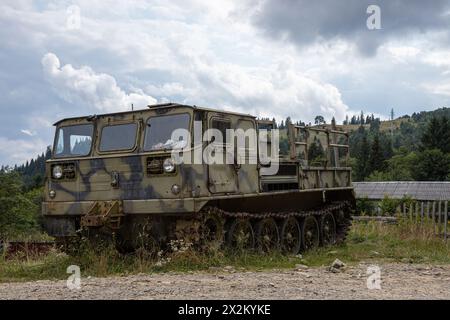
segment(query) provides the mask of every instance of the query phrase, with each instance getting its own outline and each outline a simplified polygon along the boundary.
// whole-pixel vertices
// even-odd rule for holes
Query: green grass
[[[67,279],[66,268],[70,265],[76,265],[80,266],[83,277],[92,276],[98,276],[123,275],[141,273],[173,272],[186,272],[212,269],[216,267],[232,266],[237,270],[259,270],[292,268],[299,263],[313,267],[331,264],[334,259],[338,258],[346,263],[353,264],[363,261],[368,262],[395,262],[445,264],[450,264],[450,239],[447,244],[442,239],[434,235],[434,227],[430,222],[416,223],[401,220],[398,225],[389,225],[378,222],[359,222],[354,224],[346,242],[342,245],[318,249],[310,252],[304,253],[302,257],[284,256],[278,253],[267,255],[260,255],[253,253],[234,254],[220,251],[207,253],[201,253],[191,250],[182,250],[159,259],[142,254],[128,255],[122,255],[118,253],[110,246],[96,246],[96,250],[91,245],[83,245],[76,255],[68,255],[54,250],[42,256],[32,257],[21,255],[12,258],[0,257],[0,282],[33,280],[42,279]]]

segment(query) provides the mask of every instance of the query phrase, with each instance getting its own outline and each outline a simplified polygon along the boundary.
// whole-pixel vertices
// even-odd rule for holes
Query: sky
[[[450,1],[388,0],[317,0],[249,0],[97,1],[93,0],[53,1],[2,0],[0,6],[0,165],[20,164],[43,152],[53,141],[54,128],[52,124],[61,118],[127,110],[144,108],[150,103],[175,102],[248,113],[280,120],[288,117],[308,123],[321,114],[328,122],[334,116],[338,122],[362,111],[386,119],[393,107],[396,116],[448,106],[450,101]],[[368,10],[369,5],[376,5],[379,10]]]

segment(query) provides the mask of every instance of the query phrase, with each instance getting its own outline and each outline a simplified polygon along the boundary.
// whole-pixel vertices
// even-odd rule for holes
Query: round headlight
[[[55,179],[59,179],[62,178],[63,174],[63,171],[61,166],[57,165],[53,167],[53,169],[52,174]]]
[[[168,159],[165,159],[163,164],[163,168],[166,173],[171,173],[175,171],[175,166],[173,160],[170,158],[166,158]]]

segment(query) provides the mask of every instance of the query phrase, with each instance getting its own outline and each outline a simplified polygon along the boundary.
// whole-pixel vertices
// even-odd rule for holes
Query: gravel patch
[[[354,266],[344,266],[336,270],[327,267],[309,268],[300,264],[292,270],[275,270],[259,272],[238,271],[231,267],[213,268],[206,272],[141,274],[132,276],[100,278],[91,277],[81,278],[81,289],[68,289],[65,280],[45,280],[21,283],[0,283],[0,299],[165,299],[450,299],[450,265],[439,266],[408,264],[379,264],[381,275],[381,289],[367,289],[367,269],[370,265],[365,263]]]

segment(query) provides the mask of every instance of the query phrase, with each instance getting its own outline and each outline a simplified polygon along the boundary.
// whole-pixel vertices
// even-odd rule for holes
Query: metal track
[[[228,217],[239,218],[243,218],[262,219],[271,217],[272,218],[280,218],[280,219],[289,217],[293,216],[298,217],[304,217],[314,215],[320,216],[326,213],[331,213],[336,210],[343,209],[349,205],[349,201],[344,201],[342,202],[334,202],[327,205],[319,208],[315,210],[311,210],[294,212],[280,212],[252,213],[238,212],[236,213],[232,212],[228,212],[218,209],[218,210],[222,211],[224,215]]]
[[[207,213],[215,212],[221,215],[226,219],[229,218],[252,219],[261,219],[268,218],[283,219],[291,217],[303,218],[309,216],[313,216],[320,217],[328,213],[334,214],[335,218],[336,218],[336,212],[340,210],[344,210],[344,215],[341,220],[336,219],[336,229],[337,242],[339,243],[344,241],[352,224],[352,217],[350,212],[351,204],[349,201],[335,201],[337,202],[332,202],[314,210],[309,210],[293,212],[268,212],[258,213],[236,212],[231,212],[225,211],[216,207],[208,207],[202,212]]]
[[[200,231],[197,227],[202,225],[203,219],[207,214],[214,213],[219,215],[225,221],[229,219],[247,219],[256,220],[268,218],[281,219],[292,217],[303,218],[309,216],[315,216],[319,218],[328,213],[333,214],[336,218],[339,210],[343,210],[344,216],[340,219],[336,219],[337,242],[344,241],[351,225],[352,219],[350,211],[352,204],[348,201],[333,202],[312,210],[299,211],[293,212],[264,212],[260,213],[238,212],[231,212],[225,211],[216,207],[208,207],[202,210],[201,214],[192,219],[184,220],[186,223],[186,230],[181,230],[178,234],[173,236],[176,239],[183,239],[188,238],[196,242],[201,239]],[[46,253],[56,246],[54,242],[32,241],[9,241],[8,243],[0,242],[0,254],[4,254],[7,258],[19,254],[42,254]],[[196,221],[196,225],[192,223]]]

